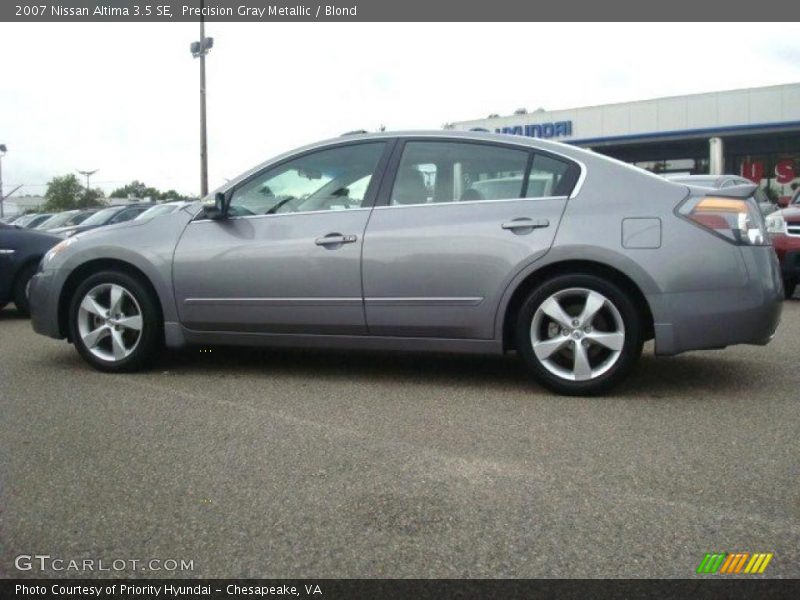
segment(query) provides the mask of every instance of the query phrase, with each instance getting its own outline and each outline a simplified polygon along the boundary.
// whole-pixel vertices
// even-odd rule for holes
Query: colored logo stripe
[[[773,556],[773,553],[758,553],[753,555],[750,561],[744,571],[746,573],[763,573]]]
[[[745,552],[738,553],[706,553],[703,559],[697,569],[695,573],[712,574],[716,573],[723,574],[737,574],[741,573],[750,574],[760,574],[764,572],[767,566],[773,557],[773,553],[758,553],[752,554]]]

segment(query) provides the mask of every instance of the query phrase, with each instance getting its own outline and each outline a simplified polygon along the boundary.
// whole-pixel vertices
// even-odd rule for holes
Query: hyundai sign
[[[495,133],[510,134],[538,138],[551,138],[568,137],[572,135],[572,121],[560,121],[547,123],[510,126],[494,129]],[[488,132],[486,128],[474,128],[473,131],[481,131]]]

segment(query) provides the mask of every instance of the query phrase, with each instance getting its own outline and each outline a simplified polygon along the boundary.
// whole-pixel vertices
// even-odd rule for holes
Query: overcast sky
[[[286,24],[207,24],[207,33],[216,40],[208,59],[209,173],[211,189],[257,163],[287,149],[352,130],[440,128],[443,123],[509,113],[520,107],[553,109],[800,81],[800,39],[797,24],[699,25],[675,24]],[[198,64],[189,54],[189,43],[198,37],[197,24],[81,24],[1,23],[0,28],[0,141],[10,148],[2,163],[5,192],[22,183],[21,193],[41,194],[49,178],[81,169],[99,169],[92,182],[107,191],[134,179],[191,194],[199,193]]]

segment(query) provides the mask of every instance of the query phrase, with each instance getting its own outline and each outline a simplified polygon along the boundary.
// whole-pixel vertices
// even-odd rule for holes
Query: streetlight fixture
[[[4,217],[4,202],[5,198],[3,195],[2,166],[2,157],[6,154],[7,150],[7,146],[4,144],[0,144],[0,218]]]
[[[91,189],[90,186],[90,177],[100,169],[97,169],[89,171],[78,170],[76,169],[77,172],[82,175],[86,177],[86,188],[87,192]]]
[[[213,38],[205,36],[204,23],[204,1],[200,1],[200,41],[191,42],[190,49],[193,58],[200,58],[200,133],[201,167],[201,197],[208,195],[208,167],[206,121],[206,84],[205,57],[213,46]]]

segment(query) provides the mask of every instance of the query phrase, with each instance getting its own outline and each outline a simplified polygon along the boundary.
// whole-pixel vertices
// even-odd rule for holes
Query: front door
[[[189,225],[178,243],[174,257],[173,276],[179,316],[183,325],[189,329],[210,331],[284,333],[363,334],[366,330],[362,299],[361,272],[361,250],[364,232],[377,186],[376,172],[386,149],[385,141],[344,144],[303,154],[270,167],[237,185],[232,194],[229,217],[224,220],[208,220],[201,215]]]

